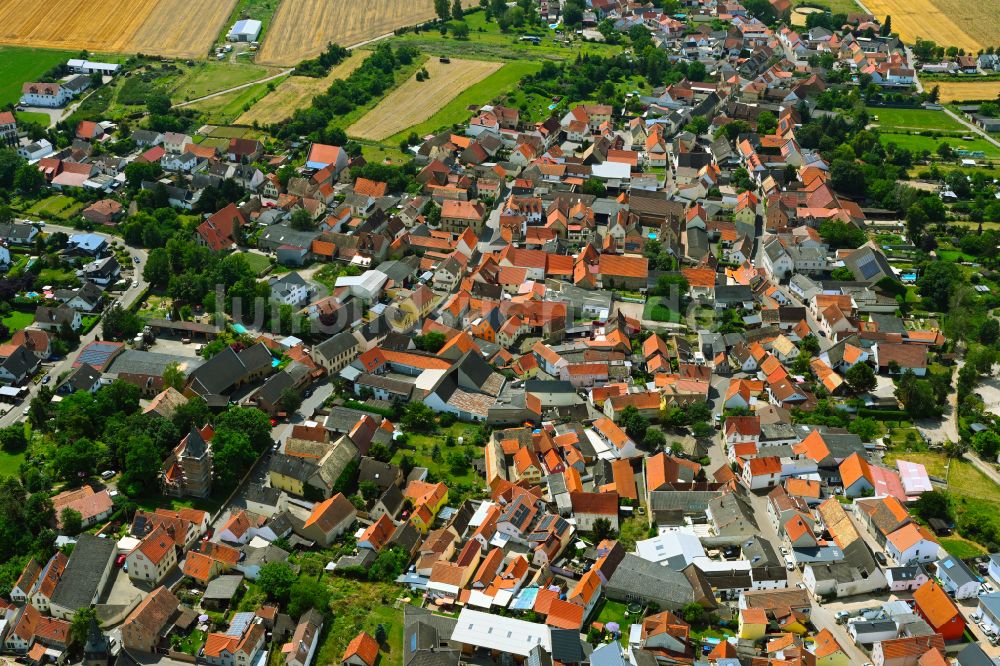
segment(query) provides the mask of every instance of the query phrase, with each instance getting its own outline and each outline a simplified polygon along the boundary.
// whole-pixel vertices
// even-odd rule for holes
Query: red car
[[[273,427],[277,426],[278,422],[276,419],[272,418],[270,418],[269,421],[271,427]]]
[[[115,562],[115,566],[119,568],[123,566],[126,560],[126,556],[125,554],[121,554],[116,558]]]

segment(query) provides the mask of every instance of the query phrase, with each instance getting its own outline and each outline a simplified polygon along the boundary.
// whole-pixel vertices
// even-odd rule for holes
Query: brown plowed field
[[[47,48],[132,53],[139,52],[181,58],[205,57],[232,11],[237,0],[0,0],[0,43]]]

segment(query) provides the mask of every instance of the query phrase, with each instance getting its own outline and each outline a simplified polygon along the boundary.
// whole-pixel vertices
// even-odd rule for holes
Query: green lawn
[[[270,85],[277,86],[283,79],[276,79],[271,82],[258,84],[195,103],[189,107],[204,113],[208,122],[215,124],[226,124],[230,123],[270,92]]]
[[[922,109],[900,108],[868,107],[866,110],[871,118],[871,122],[876,123],[883,129],[898,128],[924,130],[967,132],[966,128],[942,111]],[[878,121],[874,120],[874,116],[878,116]]]
[[[64,63],[67,59],[77,57],[76,53],[43,49],[6,46],[0,46],[0,106],[18,102],[21,96],[22,84],[26,82],[32,82],[54,66]]]
[[[945,537],[939,539],[941,546],[950,554],[961,559],[966,559],[978,556],[986,553],[986,550],[977,544],[959,536]]]
[[[619,624],[620,630],[623,638],[627,638],[628,634],[628,628],[632,622],[626,615],[626,603],[605,599],[596,613],[592,614],[593,620],[601,623],[606,626],[609,622],[615,622]]]
[[[541,63],[529,61],[516,61],[505,64],[502,68],[466,89],[434,114],[431,118],[388,139],[386,143],[397,144],[412,131],[420,137],[439,129],[467,121],[472,115],[468,109],[469,105],[483,105],[515,87],[522,78],[541,69]]]
[[[48,127],[50,123],[50,117],[47,113],[19,111],[15,113],[16,119],[19,124],[33,124],[38,125],[44,128]]]
[[[846,14],[851,13],[860,12],[861,10],[855,0],[793,0],[793,7],[805,6],[810,7],[818,7],[826,9],[834,13],[842,13]]]
[[[412,156],[404,153],[397,147],[371,142],[367,142],[357,141],[361,144],[362,154],[366,161],[370,163],[384,163],[399,164],[404,164],[410,160]]]
[[[205,641],[206,636],[206,632],[197,629],[195,629],[187,636],[175,647],[181,652],[192,655],[197,655],[198,651]]]
[[[54,218],[60,220],[68,220],[84,208],[84,205],[65,195],[55,195],[35,203],[26,212],[30,214],[42,217]]]
[[[931,452],[889,451],[883,456],[883,460],[887,467],[895,468],[896,461],[900,459],[911,462],[924,465],[929,475],[940,478],[945,478],[947,475],[947,466],[948,460],[944,454],[935,452]]]
[[[467,466],[457,475],[447,461],[449,454],[463,451],[471,446],[471,439],[476,431],[476,426],[460,423],[456,423],[438,434],[430,435],[410,434],[405,446],[398,449],[393,458],[392,462],[398,465],[405,454],[413,459],[416,466],[426,467],[434,478],[445,483],[450,487],[459,484],[475,487],[483,487],[483,482],[471,466]],[[438,462],[432,458],[435,445],[439,447],[441,458]],[[450,434],[455,440],[455,444],[449,447],[445,441]],[[450,504],[456,504],[456,493],[450,493]],[[464,443],[460,446],[457,442],[459,436],[464,437]],[[481,455],[481,450],[477,450],[477,455]]]
[[[21,464],[24,460],[25,456],[24,452],[13,454],[0,450],[0,477],[11,476],[18,476]],[[20,405],[16,405],[11,408],[21,410],[24,406]]]
[[[981,151],[989,159],[1000,159],[1000,149],[983,139],[964,140],[957,136],[935,137],[916,134],[895,133],[883,131],[880,136],[883,144],[893,143],[898,147],[908,149],[915,152],[921,152],[926,150],[934,154],[942,143],[946,143],[955,150]]]
[[[213,515],[222,505],[224,498],[220,497],[196,498],[175,498],[158,495],[132,497],[128,498],[135,503],[137,507],[145,511],[154,511],[158,508],[165,508],[173,510],[178,510],[182,508],[192,508],[205,511]]]
[[[730,630],[717,627],[707,626],[704,629],[698,629],[692,628],[690,632],[690,636],[693,641],[700,641],[706,638],[711,638],[723,640],[734,635],[734,633]]]
[[[643,319],[648,320],[664,322],[680,322],[680,314],[664,305],[665,298],[660,296],[650,296],[647,300],[643,310]]]
[[[250,267],[258,276],[262,276],[271,267],[271,263],[269,258],[263,255],[251,252],[246,252],[239,255],[244,258]]]
[[[61,287],[66,288],[79,285],[80,282],[76,274],[75,270],[67,268],[43,268],[38,275],[38,284],[45,286]]]
[[[955,263],[964,261],[968,262],[972,262],[976,261],[975,257],[965,254],[958,250],[939,249],[935,251],[939,258],[943,260]]]
[[[171,91],[171,98],[177,101],[182,101],[199,98],[212,93],[252,82],[266,77],[270,74],[279,71],[272,68],[246,63],[234,63],[226,61],[207,61],[198,64],[179,80]]]
[[[377,626],[381,623],[388,633],[387,644],[380,649],[382,665],[402,664],[403,624],[403,611],[394,607],[394,601],[404,595],[403,589],[391,584],[362,582],[326,575],[324,579],[330,589],[332,596],[330,607],[332,619],[324,627],[321,643],[316,655],[316,664],[331,664],[339,662],[348,643],[362,630],[374,636]]]
[[[34,317],[34,313],[17,310],[11,310],[0,320],[7,328],[11,334],[28,327],[33,321]]]

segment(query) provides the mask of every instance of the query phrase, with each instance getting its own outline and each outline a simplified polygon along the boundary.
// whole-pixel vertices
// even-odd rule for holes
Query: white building
[[[22,95],[19,102],[24,106],[54,108],[60,108],[66,105],[73,97],[73,93],[58,83],[48,83],[35,82],[31,83],[24,83],[22,87]]]
[[[18,155],[31,162],[33,162],[52,154],[54,151],[52,144],[46,139],[41,139],[27,145],[20,146],[17,150]]]
[[[262,21],[251,19],[244,19],[236,22],[227,35],[227,40],[233,42],[257,42],[262,28]]]
[[[177,557],[174,539],[164,529],[157,527],[140,541],[142,542],[126,556],[126,562],[129,578],[135,581],[141,581],[156,586],[177,564]]]
[[[337,278],[335,288],[347,287],[351,295],[370,303],[376,300],[388,278],[386,274],[377,270],[369,270],[358,276],[344,276]]]
[[[271,299],[281,304],[296,307],[301,307],[307,304],[311,290],[309,285],[297,272],[292,272],[271,283]]]
[[[106,76],[113,76],[119,73],[121,69],[121,64],[98,62],[81,59],[71,59],[67,61],[67,66],[76,73],[88,75],[97,73]]]
[[[527,657],[533,648],[540,646],[547,652],[551,652],[551,637],[550,628],[545,625],[464,608],[461,612],[455,625],[451,638],[451,642],[470,649],[481,648],[492,652],[509,654],[521,658]]]

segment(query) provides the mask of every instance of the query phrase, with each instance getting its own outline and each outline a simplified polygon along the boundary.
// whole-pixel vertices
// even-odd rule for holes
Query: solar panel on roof
[[[879,267],[877,262],[872,255],[866,255],[858,264],[858,266],[861,271],[864,278],[869,279],[879,272]]]

